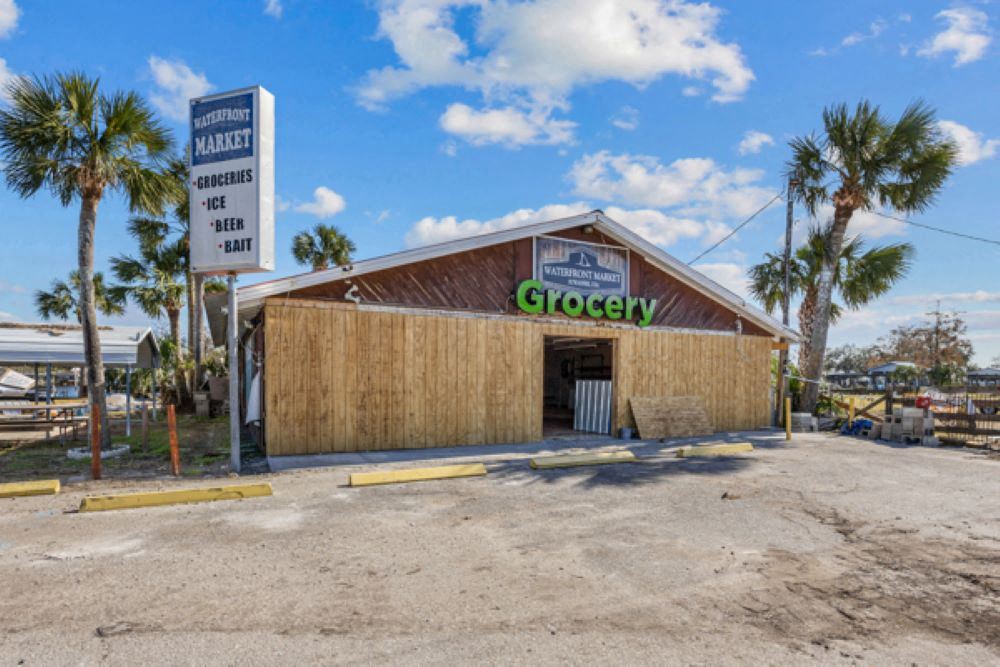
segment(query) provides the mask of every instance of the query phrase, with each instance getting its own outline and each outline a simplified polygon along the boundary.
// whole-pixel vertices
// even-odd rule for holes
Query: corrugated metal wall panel
[[[579,380],[575,383],[576,397],[574,415],[574,429],[580,431],[609,434],[611,430],[612,380]]]

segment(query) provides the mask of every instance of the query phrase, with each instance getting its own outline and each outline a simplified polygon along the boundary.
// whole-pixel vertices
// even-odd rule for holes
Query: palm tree
[[[131,210],[161,213],[165,194],[172,186],[162,178],[156,166],[168,154],[172,141],[168,130],[160,124],[144,101],[133,92],[100,93],[98,80],[76,73],[41,77],[15,77],[5,86],[9,107],[0,111],[0,156],[5,162],[4,174],[7,185],[22,197],[29,197],[47,187],[65,207],[79,199],[78,247],[79,299],[91,406],[100,409],[103,445],[110,445],[105,395],[104,374],[96,316],[93,271],[94,239],[98,207],[107,192],[123,194]]]
[[[789,195],[804,204],[811,216],[816,217],[822,205],[833,204],[833,218],[817,282],[815,316],[809,344],[809,357],[799,370],[807,378],[817,378],[821,375],[830,322],[835,270],[852,216],[857,210],[870,211],[882,207],[903,214],[921,212],[929,207],[956,163],[957,147],[945,139],[938,128],[933,110],[921,102],[909,105],[895,123],[887,119],[878,107],[861,100],[852,113],[844,103],[823,111],[824,132],[822,136],[811,135],[790,141],[792,156],[787,165],[787,176],[792,184]],[[819,384],[808,382],[804,391],[802,409],[808,411],[814,410],[818,397]]]
[[[182,343],[180,317],[186,299],[187,287],[184,281],[186,274],[186,245],[180,240],[173,243],[154,246],[143,243],[141,239],[139,257],[121,256],[111,259],[112,272],[121,283],[122,292],[133,299],[143,312],[153,319],[159,319],[165,314],[169,322],[170,340],[180,362],[181,358],[180,352]],[[175,373],[179,402],[185,405],[190,397],[182,363],[177,362]]]
[[[195,371],[192,377],[192,392],[201,384],[204,372],[203,356],[205,346],[204,342],[203,303],[205,291],[225,290],[225,283],[217,279],[206,280],[203,274],[192,273],[190,265],[190,224],[188,191],[189,171],[187,158],[179,155],[171,158],[163,170],[163,175],[174,184],[170,199],[166,204],[170,211],[170,218],[140,216],[134,217],[128,222],[129,233],[139,241],[140,248],[158,248],[169,243],[176,243],[182,252],[187,296],[187,307],[188,347],[193,357]]]
[[[302,265],[310,265],[313,271],[325,270],[331,266],[342,266],[348,264],[352,261],[351,256],[356,250],[355,244],[335,227],[331,225],[317,224],[312,231],[303,231],[294,236],[292,246],[292,253],[295,260]]]
[[[890,290],[893,284],[905,276],[911,266],[915,250],[911,244],[905,243],[877,246],[866,251],[861,237],[852,237],[843,245],[834,269],[833,283],[846,309],[857,310]],[[798,316],[802,340],[799,350],[799,367],[807,362],[811,355],[810,345],[817,314],[818,284],[827,250],[831,226],[822,227],[814,226],[810,230],[806,243],[795,251],[790,264],[790,299],[802,295]],[[781,304],[784,288],[783,274],[784,260],[782,254],[766,253],[764,261],[749,270],[751,293],[770,315]],[[840,305],[831,302],[830,320],[835,323],[844,310]]]
[[[78,322],[82,322],[82,314],[79,303],[80,285],[81,284],[79,271],[75,270],[70,273],[68,283],[58,279],[53,281],[51,292],[39,290],[34,295],[36,309],[42,319],[47,321],[56,318],[66,321],[72,314]],[[93,278],[96,310],[106,316],[123,315],[125,303],[124,295],[113,287],[107,287],[102,272],[95,272]]]

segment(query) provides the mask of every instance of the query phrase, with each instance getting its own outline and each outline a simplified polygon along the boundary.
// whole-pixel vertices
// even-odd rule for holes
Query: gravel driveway
[[[370,464],[269,474],[274,498],[89,514],[69,513],[86,493],[196,485],[195,481],[71,484],[58,496],[0,501],[0,665],[106,664],[559,663],[757,664],[870,662],[985,665],[1000,660],[1000,460],[967,451],[895,446],[841,437],[798,433],[790,445],[773,432],[755,432],[755,453],[724,459],[678,459],[640,447],[641,463],[535,472],[521,459],[491,463],[488,477],[355,489],[345,487],[348,473],[376,468]]]

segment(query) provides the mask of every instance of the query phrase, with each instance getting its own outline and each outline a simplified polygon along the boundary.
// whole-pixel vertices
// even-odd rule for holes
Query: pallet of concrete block
[[[819,432],[819,419],[810,413],[797,413],[793,412],[792,417],[791,424],[793,432]]]
[[[709,435],[714,432],[701,398],[697,396],[680,396],[676,397],[633,397],[628,399],[640,438],[649,439],[676,438]]]

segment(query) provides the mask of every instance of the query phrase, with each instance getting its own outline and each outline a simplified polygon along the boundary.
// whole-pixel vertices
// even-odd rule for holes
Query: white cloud
[[[988,17],[984,12],[970,7],[956,7],[938,12],[935,18],[947,24],[947,28],[937,34],[918,51],[918,56],[935,57],[950,52],[954,52],[954,66],[959,66],[976,61],[983,56],[992,39],[988,26]]]
[[[569,204],[556,204],[544,206],[537,209],[523,208],[499,217],[483,221],[472,218],[460,220],[455,216],[450,216],[439,218],[428,216],[416,222],[406,235],[405,242],[408,247],[420,246],[499,231],[534,223],[568,217],[593,210],[586,202],[576,202]]]
[[[499,108],[476,110],[464,104],[456,103],[449,105],[439,121],[442,129],[463,139],[474,145],[499,144],[511,147],[533,144],[557,144],[571,141],[574,122],[563,120],[556,120],[549,117],[549,109],[536,109],[525,112],[510,106]]]
[[[865,239],[876,239],[894,236],[906,236],[909,227],[904,222],[880,216],[874,212],[859,210],[854,212],[848,226],[847,236],[851,237],[860,235]],[[800,219],[796,217],[796,223],[793,229],[793,247],[798,247],[805,243],[810,227],[816,224],[827,224],[833,219],[834,207],[828,203],[820,206],[814,219],[804,217]],[[780,247],[784,247],[784,232],[776,237],[775,243]],[[795,213],[805,215],[802,207],[797,207]]]
[[[280,195],[275,194],[275,207],[276,211],[280,212],[284,212],[290,210],[291,206],[291,202],[285,199]]]
[[[610,119],[611,124],[623,130],[630,131],[637,129],[639,125],[639,111],[633,107],[625,105]]]
[[[20,9],[14,0],[0,0],[0,38],[4,38],[9,36],[16,29],[20,15]]]
[[[0,57],[0,102],[7,102],[9,99],[7,93],[7,87],[13,79],[17,76],[14,72],[10,70],[5,59]]]
[[[444,154],[449,157],[456,157],[458,152],[458,144],[453,140],[450,139],[441,144],[440,151]]]
[[[707,263],[695,264],[692,268],[746,300],[750,300],[749,291],[749,283],[746,272],[746,267],[740,264],[725,262]]]
[[[700,88],[696,86],[686,86],[681,90],[683,96],[690,97],[697,97],[703,94],[704,91]]]
[[[884,31],[888,24],[885,20],[878,18],[870,24],[868,32],[855,32],[848,35],[841,40],[841,45],[845,47],[849,47],[857,44],[861,42],[877,38]]]
[[[771,135],[755,130],[750,130],[745,133],[738,147],[738,151],[740,155],[754,154],[759,153],[764,146],[773,146],[775,142]]]
[[[903,305],[918,305],[923,306],[940,301],[944,307],[957,303],[971,304],[982,303],[1000,303],[1000,292],[990,292],[983,289],[970,292],[931,293],[927,294],[905,295],[893,297],[888,300],[889,303]]]
[[[313,197],[313,201],[296,205],[293,209],[297,212],[306,213],[322,219],[331,217],[343,211],[346,207],[346,202],[343,197],[331,189],[324,186],[319,186],[314,190]]]
[[[17,317],[11,313],[4,311],[0,311],[0,322],[14,322],[19,321]]]
[[[763,171],[739,168],[727,171],[708,158],[683,158],[666,165],[661,164],[658,159],[650,156],[624,154],[614,155],[607,150],[585,155],[573,165],[568,175],[575,193],[583,197],[617,202],[631,206],[675,209],[676,214],[684,216],[706,216],[716,218],[747,217],[774,196],[774,191],[756,184],[763,176]]]
[[[27,288],[22,285],[16,283],[12,283],[3,279],[0,279],[0,293],[19,294],[27,293]]]
[[[706,3],[691,3],[680,0],[538,0],[514,3],[503,0],[380,0],[378,37],[391,40],[399,64],[369,71],[356,92],[360,103],[370,109],[381,109],[389,102],[427,87],[454,86],[481,93],[487,110],[518,108],[523,114],[539,114],[548,123],[564,123],[550,119],[551,109],[568,110],[567,99],[575,87],[612,80],[623,81],[641,88],[669,74],[709,83],[715,90],[713,100],[722,103],[740,100],[754,78],[738,44],[721,42],[716,33],[722,11]],[[455,26],[458,12],[474,12],[474,35],[460,35]]]
[[[994,157],[1000,149],[1000,139],[984,139],[983,135],[955,121],[943,120],[938,123],[940,129],[953,140],[960,152],[958,158],[961,165],[968,165],[986,159]]]
[[[905,223],[880,216],[873,212],[859,210],[854,213],[849,224],[849,235],[860,235],[867,239],[873,239],[894,236],[905,236],[908,229]],[[833,211],[832,205],[829,209],[829,215],[822,219],[832,219]]]
[[[663,247],[669,247],[683,239],[693,239],[701,237],[711,232],[705,224],[690,218],[674,217],[652,209],[625,209],[618,207],[612,206],[605,209],[605,213],[612,219],[622,224],[649,241]]]
[[[166,117],[179,121],[187,120],[189,113],[189,100],[205,95],[215,87],[207,80],[206,75],[196,73],[187,65],[179,60],[169,61],[153,55],[149,57],[148,64],[155,83],[162,90],[150,96],[153,103]]]
[[[263,13],[277,19],[281,18],[283,14],[283,5],[281,0],[265,0]]]
[[[471,218],[460,220],[457,216],[435,217],[429,216],[417,221],[406,235],[405,241],[408,248],[509,229],[535,223],[573,216],[594,210],[594,206],[584,200],[567,204],[551,204],[534,209],[528,208],[519,209],[498,217],[486,220]],[[665,247],[671,246],[682,239],[698,238],[706,233],[706,225],[695,220],[673,217],[656,210],[646,209],[630,210],[612,206],[605,209],[607,215],[652,242]]]

